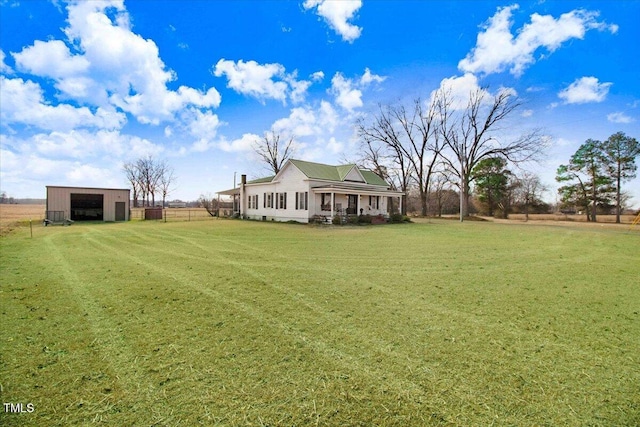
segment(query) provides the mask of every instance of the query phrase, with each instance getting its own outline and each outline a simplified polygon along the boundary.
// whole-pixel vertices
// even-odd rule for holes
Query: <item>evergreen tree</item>
[[[587,139],[571,157],[569,164],[560,166],[557,171],[556,178],[557,182],[573,182],[558,189],[564,203],[572,203],[585,209],[588,220],[595,222],[597,206],[606,207],[611,206],[612,196],[612,180],[606,172],[605,167],[603,143],[597,140]]]
[[[511,172],[505,168],[507,163],[503,158],[497,157],[492,157],[481,160],[473,169],[472,172],[475,192],[479,200],[487,206],[487,211],[490,216],[494,215],[496,207],[501,207],[506,217],[509,203],[506,201],[509,191],[509,179]]]
[[[602,148],[603,152],[603,160],[605,164],[605,169],[608,176],[614,184],[616,196],[616,223],[620,223],[621,205],[622,192],[621,191],[621,182],[635,178],[637,169],[636,159],[640,154],[640,145],[636,139],[627,136],[622,132],[617,132],[609,137],[603,144]]]

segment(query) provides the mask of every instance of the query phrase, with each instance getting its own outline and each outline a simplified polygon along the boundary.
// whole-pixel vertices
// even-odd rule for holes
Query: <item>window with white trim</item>
[[[276,210],[277,209],[286,209],[287,207],[287,194],[286,192],[284,193],[275,193]]]
[[[295,207],[296,205],[296,210],[308,210],[308,192],[296,192],[296,200]]]
[[[258,195],[256,194],[257,195],[252,195],[248,196],[248,209],[258,209]]]
[[[264,193],[263,196],[263,207],[266,208],[273,208],[273,193],[269,192],[270,193]]]

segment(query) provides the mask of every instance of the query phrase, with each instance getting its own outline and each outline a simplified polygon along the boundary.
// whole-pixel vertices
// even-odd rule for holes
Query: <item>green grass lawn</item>
[[[640,424],[640,234],[625,227],[610,229],[442,222],[366,227],[323,227],[221,220],[204,222],[96,224],[35,228],[33,240],[24,229],[1,239],[0,377],[2,402],[34,404],[34,413],[0,413],[1,426],[138,425],[304,426],[439,425],[482,426],[634,426]]]

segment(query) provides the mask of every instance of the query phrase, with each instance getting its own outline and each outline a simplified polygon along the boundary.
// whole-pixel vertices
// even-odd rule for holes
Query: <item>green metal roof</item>
[[[247,185],[248,184],[267,183],[272,181],[275,176],[270,176],[268,177],[260,178],[249,181],[247,181]]]
[[[360,172],[367,183],[372,185],[376,185],[388,187],[389,185],[385,180],[373,172],[369,170],[367,170],[359,169]]]
[[[357,169],[355,164],[340,165],[335,166],[299,160],[291,159],[288,161],[293,164],[305,175],[309,178],[330,181],[343,182],[351,170],[355,168],[360,172],[366,183],[372,185],[388,187],[389,185],[386,181],[372,171],[361,169]],[[271,176],[252,180],[247,182],[247,184],[255,184],[271,182],[276,176]]]
[[[309,178],[342,182],[351,170],[356,166],[353,164],[334,166],[323,164],[292,159],[288,160],[295,165],[299,170]],[[389,187],[389,185],[380,177],[373,172],[368,170],[358,169],[367,184]]]
[[[343,181],[337,167],[324,164],[291,159],[290,162],[296,166],[299,170],[309,178],[336,181]]]

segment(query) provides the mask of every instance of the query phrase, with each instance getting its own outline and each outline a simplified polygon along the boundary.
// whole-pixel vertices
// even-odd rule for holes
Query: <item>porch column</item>
[[[359,193],[357,196],[357,200],[356,215],[360,215],[361,200],[361,196]]]
[[[333,219],[334,215],[334,207],[335,199],[334,194],[335,193],[331,192],[331,219]]]

